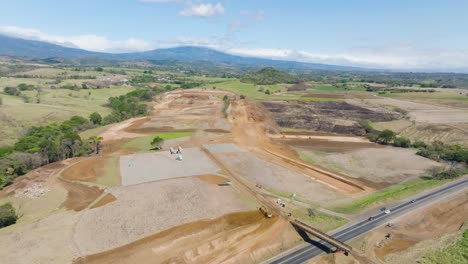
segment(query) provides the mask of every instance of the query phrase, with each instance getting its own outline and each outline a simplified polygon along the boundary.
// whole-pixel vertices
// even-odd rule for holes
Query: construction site
[[[355,199],[412,177],[437,164],[408,151],[394,150],[372,143],[361,137],[300,132],[283,132],[280,123],[297,129],[299,123],[308,121],[289,118],[305,107],[320,112],[331,105],[292,105],[292,110],[282,109],[286,103],[261,103],[240,99],[234,93],[194,89],[174,91],[158,95],[151,104],[152,110],[150,116],[131,119],[111,126],[100,132],[103,139],[103,151],[97,156],[69,159],[37,169],[22,177],[0,192],[0,201],[9,201],[21,208],[22,217],[16,226],[0,229],[0,253],[6,263],[15,263],[19,258],[25,263],[259,263],[304,242],[299,229],[332,245],[336,254],[353,254],[358,242],[348,246],[325,233],[345,224],[353,217],[332,212],[327,209],[347,201]],[[145,148],[157,133],[179,133],[178,137],[165,140],[160,150]],[[385,122],[398,117],[395,113],[381,115],[353,106],[345,106],[354,116],[376,114]],[[358,136],[359,131],[347,127],[337,116],[326,132],[345,131]],[[395,171],[390,166],[383,168],[376,165],[375,159],[385,159],[394,164],[409,158],[408,163]],[[363,162],[347,170],[341,168],[354,159]],[[327,152],[330,157],[314,156],[315,151]],[[374,254],[381,259],[386,255],[384,248]],[[313,157],[316,163],[306,162],[303,156]],[[383,154],[361,157],[376,150]],[[59,248],[61,253],[59,258],[52,252]],[[416,162],[418,166],[409,171],[412,162]]]

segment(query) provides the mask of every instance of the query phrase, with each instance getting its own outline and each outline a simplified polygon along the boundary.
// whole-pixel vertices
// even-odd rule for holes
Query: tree
[[[224,95],[223,100],[223,101],[227,101],[228,100],[228,96],[226,95]]]
[[[9,95],[15,96],[19,96],[21,94],[19,90],[17,88],[13,87],[5,87],[4,90],[5,93]]]
[[[393,145],[396,147],[398,147],[407,148],[411,146],[411,142],[408,138],[402,137],[398,137],[394,139]]]
[[[386,144],[385,145],[390,143],[393,142],[396,137],[396,133],[388,129],[387,129],[383,131],[378,135],[378,137],[377,141],[382,144]]]
[[[246,98],[245,95],[241,94],[240,97],[240,99],[245,99]]]
[[[95,112],[94,111],[91,115],[90,113],[89,120],[94,124],[100,125],[102,121],[102,117],[99,113]]]
[[[153,149],[158,150],[160,150],[162,147],[163,142],[164,144],[164,139],[159,136],[155,136],[150,144],[153,146]]]
[[[265,94],[269,95],[270,94],[270,90],[268,88],[265,92]]]
[[[101,142],[103,139],[102,137],[96,136],[91,136],[88,140],[89,143],[92,149],[95,154],[99,154],[99,153],[101,146]]]

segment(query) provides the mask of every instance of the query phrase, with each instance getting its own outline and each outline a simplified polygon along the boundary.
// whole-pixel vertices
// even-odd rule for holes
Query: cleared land
[[[217,173],[220,169],[199,149],[195,148],[183,149],[183,161],[176,160],[177,155],[168,153],[170,151],[164,151],[149,153],[142,153],[124,156],[120,156],[120,169],[122,177],[122,185],[126,186],[131,185],[148,182],[172,178]]]
[[[309,149],[299,149],[302,158],[308,162],[318,164],[324,168],[356,178],[362,178],[369,181],[386,185],[399,183],[401,181],[424,175],[423,174],[429,169],[435,166],[440,166],[440,164],[431,160],[415,155],[416,150],[390,147],[360,148],[344,152],[323,152],[324,147],[321,147],[322,151],[316,151],[310,150],[311,146]]]
[[[127,244],[133,241],[169,228],[201,219],[208,219],[218,217],[224,214],[245,210],[254,209],[244,202],[230,186],[220,186],[203,181],[196,178],[185,178],[166,181],[152,182],[140,185],[129,186],[112,192],[118,200],[105,206],[86,211],[82,216],[76,227],[74,238],[78,245],[80,251],[84,254],[91,254]]]
[[[365,120],[378,121],[389,121],[401,117],[396,113],[374,111],[344,102],[262,102],[262,105],[272,114],[273,118],[279,126],[284,127],[298,129],[303,129],[345,134],[363,135],[365,131],[357,125],[357,122]]]

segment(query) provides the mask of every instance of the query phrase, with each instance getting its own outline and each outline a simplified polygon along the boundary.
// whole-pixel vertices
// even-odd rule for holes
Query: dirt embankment
[[[374,111],[344,102],[315,102],[310,101],[306,102],[262,102],[263,106],[272,113],[273,118],[279,126],[288,128],[312,130],[344,134],[362,135],[366,132],[356,124],[357,122],[367,120],[377,122],[394,120],[401,117],[397,113],[381,112]]]
[[[215,219],[195,222],[178,226],[133,242],[127,245],[104,252],[76,259],[73,264],[91,263],[221,263],[227,261],[231,263],[257,263],[265,252],[277,252],[284,246],[293,244],[298,238],[288,223],[278,218],[266,219],[257,211],[249,211],[229,214]]]

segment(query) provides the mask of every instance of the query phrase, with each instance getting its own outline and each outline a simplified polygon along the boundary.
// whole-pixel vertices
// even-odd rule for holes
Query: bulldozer
[[[267,210],[265,206],[261,206],[259,209],[262,214],[267,218],[272,218],[273,215]]]

